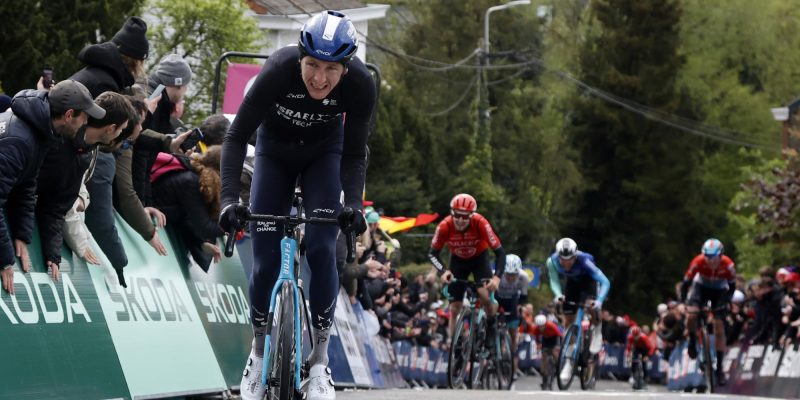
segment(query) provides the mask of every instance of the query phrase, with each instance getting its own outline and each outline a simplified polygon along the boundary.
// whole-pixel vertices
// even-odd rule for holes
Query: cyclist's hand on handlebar
[[[449,284],[452,281],[453,275],[451,271],[448,270],[444,272],[441,277],[442,281]]]
[[[337,218],[340,229],[345,233],[353,232],[358,236],[367,230],[367,224],[363,213],[350,207],[344,207]]]
[[[565,296],[561,295],[560,296],[556,296],[554,300],[555,300],[556,303],[563,303],[565,300]]]
[[[238,231],[243,229],[245,221],[250,215],[248,207],[238,203],[231,203],[221,210],[218,223],[225,233],[229,233],[233,231]]]
[[[495,275],[490,280],[486,282],[484,286],[491,292],[495,291],[498,287],[500,282],[500,278],[499,277]]]
[[[602,306],[602,302],[595,300],[591,302],[591,307],[596,310],[600,310]]]

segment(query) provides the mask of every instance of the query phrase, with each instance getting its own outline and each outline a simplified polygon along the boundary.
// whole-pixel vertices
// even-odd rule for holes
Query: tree
[[[652,287],[662,288],[662,295],[669,294],[670,283],[678,280],[707,222],[695,219],[693,213],[700,207],[711,215],[713,209],[704,206],[697,172],[700,161],[700,140],[592,97],[577,97],[574,103],[574,116],[568,132],[577,151],[579,168],[587,183],[585,191],[576,197],[575,220],[564,225],[563,234],[573,237],[587,250],[594,254],[612,282],[611,304],[650,306],[662,299],[653,295]],[[617,1],[600,0],[591,3],[589,35],[580,52],[580,79],[590,85],[665,112],[687,115],[692,108],[677,86],[677,76],[685,60],[678,51],[679,44],[678,25],[682,11],[676,1],[668,0],[641,2],[633,0]]]
[[[149,32],[151,40],[151,56],[148,62],[151,69],[167,54],[176,53],[184,57],[192,68],[193,78],[187,98],[187,104],[185,120],[197,124],[210,113],[210,108],[216,61],[226,51],[257,52],[263,43],[263,34],[258,28],[254,19],[246,14],[247,8],[243,0],[151,0],[150,7],[152,14],[157,16],[157,22]],[[248,59],[242,62],[254,62]],[[221,82],[225,82],[223,74]]]
[[[129,16],[139,14],[143,0],[95,0],[91,1],[59,0],[32,2],[21,0],[0,1],[0,44],[4,56],[0,58],[0,79],[3,83],[3,88],[10,96],[25,88],[34,88],[44,66],[52,66],[54,70],[54,78],[58,80],[66,78],[83,67],[76,57],[85,45],[109,40]]]

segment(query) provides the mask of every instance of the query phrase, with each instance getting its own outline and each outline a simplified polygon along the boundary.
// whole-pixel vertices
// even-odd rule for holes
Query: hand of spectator
[[[384,242],[382,241],[377,241],[376,244],[376,251],[379,253],[385,254],[387,250],[387,248]]]
[[[41,90],[48,91],[49,93],[50,88],[46,88],[44,85],[43,77],[41,76],[40,75],[39,79],[36,84],[37,90]],[[54,79],[51,85],[51,86],[51,87],[57,83]]]
[[[187,139],[192,132],[192,130],[187,130],[189,131],[184,132],[173,139],[170,145],[170,149],[171,153],[176,154],[184,154],[184,152],[180,147],[183,142]]]
[[[425,277],[425,282],[429,284],[433,284],[436,282],[437,274],[435,269],[432,269]]]
[[[144,101],[148,110],[151,114],[154,113],[157,108],[157,106],[163,95],[163,91],[162,94],[160,94],[156,97],[153,99],[144,99]]]
[[[100,261],[98,257],[94,254],[91,248],[87,247],[84,253],[83,258],[87,263],[95,265],[99,265]]]
[[[14,295],[14,287],[13,282],[14,272],[13,265],[8,265],[4,267],[0,273],[0,277],[2,282],[3,289],[7,291],[10,295]]]
[[[29,273],[31,266],[31,262],[26,243],[16,238],[14,241],[16,255],[20,260],[21,267],[24,273]]]
[[[151,221],[155,218],[156,225],[155,225],[158,229],[165,227],[167,222],[165,214],[159,210],[155,208],[151,207],[144,207],[145,212],[151,220]]]
[[[203,242],[202,247],[203,251],[207,253],[212,255],[215,263],[219,263],[221,259],[221,252],[219,246],[216,246],[218,245],[207,242]]]
[[[51,261],[48,261],[47,264],[48,268],[48,272],[51,276],[51,278],[56,282],[60,281],[59,280],[60,274],[59,269],[59,265]]]
[[[161,241],[157,231],[156,231],[153,236],[148,242],[156,251],[158,255],[165,256],[168,254],[166,249],[164,245]]]
[[[451,271],[449,270],[448,270],[444,272],[441,277],[441,280],[446,283],[449,284],[453,278],[453,275]]]

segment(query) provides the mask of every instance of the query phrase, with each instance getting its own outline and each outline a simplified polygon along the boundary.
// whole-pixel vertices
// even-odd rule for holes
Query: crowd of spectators
[[[90,264],[99,264],[102,258],[89,244],[93,238],[113,269],[119,285],[127,286],[123,269],[129,262],[116,227],[116,213],[160,255],[168,255],[158,231],[169,223],[179,240],[183,241],[193,260],[205,270],[221,257],[216,239],[223,234],[216,223],[219,210],[219,145],[230,123],[222,115],[208,117],[201,126],[205,134],[202,141],[193,146],[181,146],[193,131],[180,120],[193,74],[188,63],[179,54],[168,54],[149,71],[145,71],[145,62],[150,52],[146,22],[138,17],[130,17],[111,39],[86,46],[75,56],[85,66],[61,81],[41,79],[14,96],[0,95],[0,136],[7,140],[0,141],[0,244],[3,289],[13,294],[13,267],[17,258],[22,271],[27,272],[32,268],[27,246],[31,245],[34,222],[38,228],[45,265],[54,280],[58,280],[63,242],[76,254]],[[175,160],[167,170],[160,169],[159,160]]]

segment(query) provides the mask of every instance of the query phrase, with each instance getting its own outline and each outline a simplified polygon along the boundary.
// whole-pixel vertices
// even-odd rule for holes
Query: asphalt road
[[[562,399],[566,397],[579,399],[586,398],[611,398],[623,400],[628,399],[696,399],[700,400],[723,399],[760,399],[755,397],[669,392],[662,385],[651,385],[646,390],[633,392],[628,382],[622,382],[603,380],[597,381],[597,387],[591,391],[582,391],[578,382],[574,382],[572,388],[566,392],[555,391],[549,392],[544,392],[539,389],[540,377],[526,376],[517,381],[510,392],[488,391],[425,389],[341,391],[337,393],[337,400],[434,400],[472,400],[507,399],[523,400]]]

